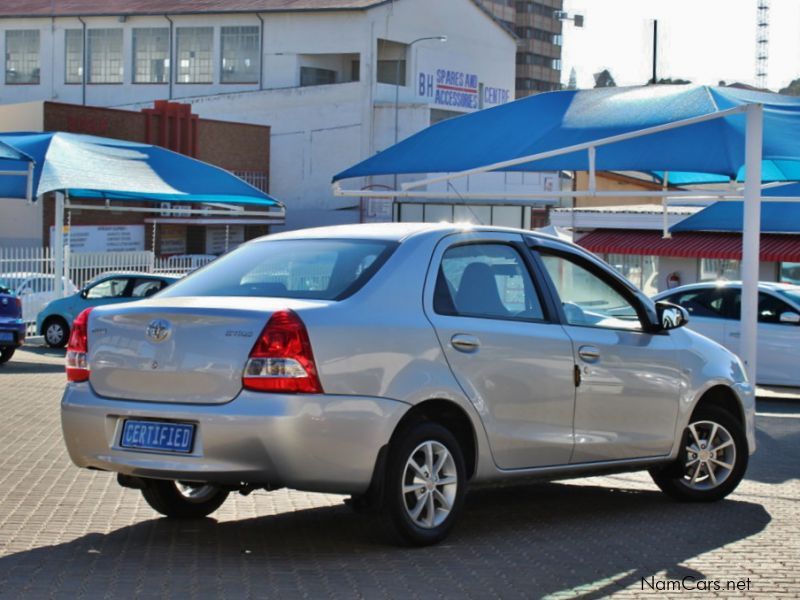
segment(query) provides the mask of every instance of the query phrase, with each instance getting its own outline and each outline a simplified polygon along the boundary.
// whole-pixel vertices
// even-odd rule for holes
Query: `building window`
[[[169,79],[169,47],[170,41],[168,28],[133,28],[133,83],[167,83]]]
[[[123,82],[123,54],[123,29],[88,29],[88,82],[98,84],[114,84]]]
[[[541,92],[546,91],[550,91],[560,89],[560,84],[531,78],[516,78],[516,89],[528,91],[537,91]]]
[[[740,261],[731,259],[720,259],[700,258],[699,276],[700,281],[731,280],[736,280],[740,279]]]
[[[800,262],[782,262],[779,266],[779,281],[793,284],[800,285]]]
[[[70,84],[79,84],[83,82],[84,42],[84,35],[82,29],[69,29],[65,31],[65,83]]]
[[[327,69],[304,66],[300,68],[300,87],[331,84],[336,83],[336,72],[332,70]]]
[[[222,61],[221,82],[226,83],[258,83],[260,67],[260,30],[258,26],[232,26],[221,28],[221,39]]]
[[[382,39],[378,39],[377,82],[382,83],[405,86],[407,81],[406,70],[406,57],[407,45],[400,43]]]
[[[213,27],[179,27],[177,31],[177,83],[213,83]]]
[[[40,30],[8,30],[6,34],[6,84],[40,84],[40,64],[39,60],[40,46]]]
[[[529,52],[518,52],[516,59],[517,64],[533,65],[555,69],[560,69],[560,60]]]

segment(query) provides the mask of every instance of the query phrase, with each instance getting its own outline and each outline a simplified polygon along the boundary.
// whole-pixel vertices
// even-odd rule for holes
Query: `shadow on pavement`
[[[28,345],[27,343],[21,347],[27,353],[43,356],[46,356],[58,358],[64,358],[66,351],[64,348],[54,348],[44,345]]]
[[[15,355],[9,362],[0,365],[0,375],[5,374],[27,374],[64,373],[65,368],[63,361],[56,362],[50,361],[46,362],[42,362],[27,360],[17,360]]]
[[[341,505],[224,522],[207,519],[191,522],[155,518],[104,534],[93,533],[66,543],[38,548],[0,558],[0,590],[18,595],[52,595],[79,590],[91,596],[174,595],[198,596],[226,594],[234,596],[298,595],[450,597],[523,595],[536,597],[560,591],[587,597],[604,596],[629,585],[640,586],[641,579],[663,570],[677,577],[690,573],[698,577],[733,577],[734,573],[701,573],[688,570],[681,562],[761,532],[771,520],[761,504],[729,500],[714,504],[679,504],[657,492],[554,483],[476,490],[468,496],[465,514],[448,541],[436,547],[417,549],[392,547],[377,533],[378,518],[356,515]]]
[[[800,421],[800,406],[796,402],[770,401],[758,401],[756,420],[756,435],[757,452],[751,456],[746,478],[763,483],[776,484],[798,478],[798,464],[800,464],[800,433],[797,426]]]

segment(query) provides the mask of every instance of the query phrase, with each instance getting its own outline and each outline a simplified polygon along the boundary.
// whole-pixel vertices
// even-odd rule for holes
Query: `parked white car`
[[[681,307],[654,302],[599,259],[571,243],[521,230],[439,224],[396,223],[345,226],[288,232],[251,241],[152,297],[135,302],[85,309],[74,322],[67,354],[67,386],[62,402],[62,427],[70,457],[80,467],[117,472],[120,485],[140,489],[150,506],[169,517],[202,517],[218,509],[229,493],[281,487],[353,495],[353,505],[379,509],[402,540],[415,544],[432,544],[447,535],[462,508],[467,487],[519,477],[563,478],[588,473],[649,469],[656,484],[673,498],[703,502],[721,499],[738,486],[754,448],[754,395],[738,357],[683,325],[689,317]]]
[[[783,283],[761,282],[759,287],[757,367],[756,382],[765,385],[800,386],[800,286]],[[691,321],[689,327],[726,347],[736,354],[740,352],[740,334],[741,282],[705,282],[683,286],[654,295],[654,299],[668,301],[683,307],[688,311]]]
[[[15,272],[0,275],[0,276],[21,300],[22,304],[22,317],[25,322],[35,322],[38,314],[47,304],[56,298],[55,291],[55,275],[32,272]],[[79,292],[76,286],[70,279],[63,277],[62,282],[64,295],[71,295]]]

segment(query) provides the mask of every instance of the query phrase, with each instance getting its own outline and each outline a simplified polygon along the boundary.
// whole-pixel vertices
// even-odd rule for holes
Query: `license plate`
[[[12,342],[12,344],[15,340],[15,336],[13,332],[10,332],[0,331],[0,342]]]
[[[127,448],[140,449],[179,453],[188,453],[192,452],[195,426],[190,424],[133,420],[125,420],[120,441],[120,447]]]

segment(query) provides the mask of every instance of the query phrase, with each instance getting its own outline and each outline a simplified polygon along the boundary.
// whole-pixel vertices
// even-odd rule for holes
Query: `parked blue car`
[[[149,274],[134,272],[114,272],[104,274],[95,278],[76,294],[50,302],[37,316],[37,331],[44,336],[45,341],[50,347],[57,348],[65,346],[69,338],[71,324],[79,313],[86,308],[109,304],[133,301],[151,296],[179,279],[182,275],[168,274]]]
[[[26,331],[25,323],[22,319],[22,305],[20,300],[14,293],[7,284],[0,280],[0,365],[11,359],[15,352],[16,348],[24,342]]]

